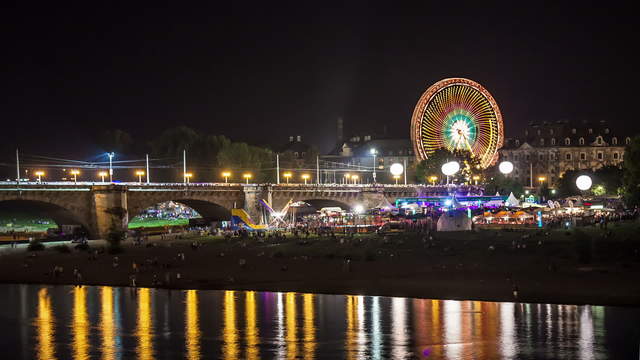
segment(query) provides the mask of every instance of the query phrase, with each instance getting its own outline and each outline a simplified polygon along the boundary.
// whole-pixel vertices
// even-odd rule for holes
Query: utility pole
[[[20,149],[16,148],[16,165],[17,177],[16,179],[18,186],[20,182],[20,172],[19,155],[19,150]]]
[[[186,149],[183,149],[183,182],[185,185],[187,180],[186,173]]]
[[[279,158],[279,154],[276,154],[276,172],[277,170],[276,176],[277,180],[277,184],[280,184],[280,175]]]
[[[532,166],[532,162],[530,162],[530,187],[533,188],[533,175]]]
[[[407,159],[405,158],[403,162],[404,162],[404,185],[407,185]]]
[[[317,155],[316,162],[316,174],[317,184],[319,185],[321,183],[320,178],[319,161],[319,155]]]
[[[150,182],[149,165],[149,156],[150,155],[146,154],[146,181],[148,185]]]

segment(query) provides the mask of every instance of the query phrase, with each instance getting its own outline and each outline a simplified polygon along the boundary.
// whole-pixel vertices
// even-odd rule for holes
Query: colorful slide
[[[251,219],[248,213],[242,209],[231,209],[232,221],[232,226],[245,229],[251,231],[259,231],[268,229],[266,225],[259,225],[254,223]]]

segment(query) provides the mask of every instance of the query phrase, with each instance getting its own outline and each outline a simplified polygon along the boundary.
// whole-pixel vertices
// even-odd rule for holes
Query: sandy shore
[[[548,235],[537,231],[515,232],[497,231],[482,231],[470,233],[436,233],[433,247],[424,243],[422,236],[415,234],[393,234],[385,241],[382,237],[371,235],[345,241],[326,238],[312,238],[302,245],[299,239],[289,238],[283,241],[264,241],[187,236],[182,239],[161,240],[153,237],[145,246],[136,246],[129,242],[124,242],[124,252],[116,255],[103,252],[104,242],[92,242],[91,246],[100,252],[94,260],[89,253],[74,250],[69,253],[61,253],[48,244],[45,251],[27,252],[25,248],[10,249],[5,244],[0,251],[0,282],[11,283],[72,284],[77,283],[72,271],[77,268],[82,276],[81,284],[131,286],[131,275],[135,275],[136,286],[200,289],[224,289],[402,296],[441,299],[461,299],[550,303],[640,306],[640,242],[635,235],[639,229],[636,223],[618,226],[604,239],[602,230],[592,228],[585,231],[593,241],[592,249],[593,259],[590,264],[579,264],[574,238],[563,230],[553,231]],[[64,270],[57,278],[52,271],[55,266],[62,266]],[[191,246],[193,240],[203,244],[194,251]],[[514,240],[527,246],[514,247]],[[118,265],[114,267],[114,256],[118,256]],[[516,299],[512,291],[517,288],[518,294]],[[138,266],[137,272],[131,265],[135,262]]]

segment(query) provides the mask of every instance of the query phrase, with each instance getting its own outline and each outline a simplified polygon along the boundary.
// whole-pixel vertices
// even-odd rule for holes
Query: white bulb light
[[[402,164],[398,163],[395,163],[390,166],[390,171],[392,175],[397,176],[401,175],[403,173],[404,169]]]
[[[355,207],[354,205],[353,211],[354,213],[359,214],[363,213],[364,211],[364,207],[361,205],[356,205]]]
[[[444,164],[443,164],[441,169],[443,174],[447,176],[449,176],[453,175],[459,171],[460,167],[459,163],[455,161],[451,161]]]
[[[587,175],[580,175],[576,180],[576,186],[577,186],[579,190],[584,191],[590,189],[592,185],[592,179]]]
[[[513,163],[512,163],[508,161],[504,161],[499,164],[499,170],[502,174],[506,174],[505,175],[510,173],[513,171],[514,167]]]

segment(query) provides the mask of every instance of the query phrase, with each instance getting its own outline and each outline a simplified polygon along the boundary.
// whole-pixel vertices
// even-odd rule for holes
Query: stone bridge
[[[259,200],[268,200],[276,210],[280,209],[290,200],[307,202],[318,205],[335,204],[344,208],[351,208],[358,204],[367,208],[376,206],[385,200],[392,203],[399,197],[414,197],[418,192],[419,186],[409,185],[354,185],[246,184],[153,184],[53,183],[41,184],[35,183],[0,183],[0,208],[28,212],[51,218],[59,225],[74,224],[82,225],[89,233],[92,238],[103,238],[112,229],[126,229],[129,219],[141,213],[144,209],[166,201],[176,201],[193,208],[203,217],[213,220],[226,220],[230,218],[230,208],[244,208],[254,220],[259,223],[263,213]]]

